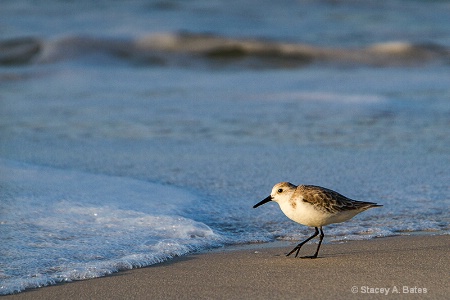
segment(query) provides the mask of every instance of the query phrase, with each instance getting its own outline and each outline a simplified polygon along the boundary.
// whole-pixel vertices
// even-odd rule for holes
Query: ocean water
[[[26,289],[103,276],[122,270],[151,265],[180,255],[230,245],[280,240],[297,241],[311,234],[311,229],[288,220],[274,203],[254,210],[252,206],[267,196],[274,184],[281,181],[326,186],[354,199],[379,203],[385,206],[362,213],[350,221],[325,227],[326,242],[367,239],[397,235],[450,233],[450,23],[450,4],[446,1],[148,1],[5,1],[0,6],[0,294],[18,293]]]

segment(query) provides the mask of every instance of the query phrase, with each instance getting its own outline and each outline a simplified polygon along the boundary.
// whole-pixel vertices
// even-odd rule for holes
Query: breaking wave
[[[415,44],[401,41],[374,44],[361,48],[329,48],[297,43],[289,43],[257,39],[244,39],[230,38],[206,34],[176,33],[160,33],[133,39],[115,39],[98,37],[78,36],[70,36],[49,40],[42,40],[38,38],[19,38],[0,41],[0,65],[36,64],[49,63],[76,59],[92,55],[107,55],[139,65],[178,66],[225,66],[229,65],[247,67],[278,68],[300,67],[314,63],[331,63],[347,65],[390,66],[419,65],[439,61],[449,62],[450,54],[450,49],[436,44]]]

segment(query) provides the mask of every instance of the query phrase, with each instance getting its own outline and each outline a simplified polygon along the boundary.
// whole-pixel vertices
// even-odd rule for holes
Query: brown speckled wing
[[[371,202],[365,202],[353,200],[342,195],[332,190],[317,186],[307,185],[301,185],[297,187],[296,194],[301,194],[303,197],[303,201],[307,202],[314,206],[316,209],[328,212],[329,213],[336,213],[341,211],[352,210],[365,210],[372,207],[382,206]]]

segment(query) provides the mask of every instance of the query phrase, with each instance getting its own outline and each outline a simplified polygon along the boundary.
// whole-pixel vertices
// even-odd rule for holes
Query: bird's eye
[[[282,193],[283,191],[284,190],[280,188],[279,190],[278,188],[278,193]]]

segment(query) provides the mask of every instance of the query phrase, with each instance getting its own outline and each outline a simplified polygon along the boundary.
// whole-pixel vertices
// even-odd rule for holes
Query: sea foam
[[[2,255],[0,259],[5,267],[0,274],[0,294],[7,294],[55,283],[99,277],[121,270],[150,265],[167,259],[221,243],[221,237],[205,224],[178,215],[179,210],[189,204],[196,196],[190,192],[170,186],[130,179],[70,171],[65,171],[27,165],[1,159],[0,166],[2,189],[2,197],[0,221],[3,242],[0,247]]]

